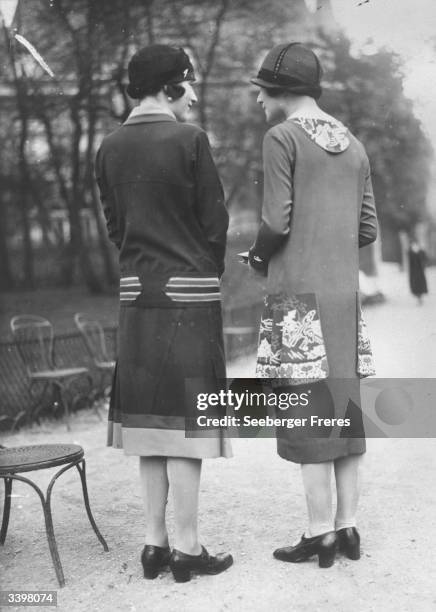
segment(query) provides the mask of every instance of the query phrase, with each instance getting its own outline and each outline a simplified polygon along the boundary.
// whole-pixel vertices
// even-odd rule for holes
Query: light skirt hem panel
[[[186,438],[184,430],[174,430],[155,428],[132,428],[122,427],[121,423],[109,421],[108,430],[107,445],[119,449],[123,449],[126,455],[147,456],[159,456],[193,458],[199,459],[224,457],[229,458],[233,456],[230,440],[215,432],[202,432],[202,437]]]

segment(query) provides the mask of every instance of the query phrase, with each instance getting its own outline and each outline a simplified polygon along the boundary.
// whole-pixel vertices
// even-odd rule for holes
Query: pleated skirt
[[[114,374],[110,404],[108,430],[108,445],[117,448],[123,448],[126,455],[201,458],[229,457],[232,453],[230,441],[226,437],[224,429],[217,427],[206,431],[186,432],[186,423],[196,418],[198,393],[217,393],[226,376],[222,328],[221,306],[218,301],[198,307],[154,307],[140,308],[133,305],[121,306],[119,325],[119,348],[117,364]]]

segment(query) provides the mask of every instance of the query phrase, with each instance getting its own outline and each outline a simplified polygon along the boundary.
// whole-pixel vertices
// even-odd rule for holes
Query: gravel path
[[[305,509],[298,465],[286,463],[276,456],[274,439],[247,439],[234,441],[234,459],[205,462],[202,486],[200,527],[203,541],[211,551],[228,550],[234,554],[236,564],[227,572],[216,577],[199,577],[186,584],[176,585],[169,573],[154,581],[143,581],[138,556],[143,545],[144,523],[137,473],[137,459],[105,447],[105,426],[91,412],[74,415],[70,434],[61,423],[45,425],[4,437],[5,446],[49,442],[75,442],[84,446],[88,468],[88,483],[93,514],[109,545],[110,553],[104,553],[86,519],[77,474],[71,471],[60,478],[54,489],[54,519],[57,540],[66,578],[66,587],[58,590],[58,609],[67,612],[187,611],[264,610],[367,612],[436,610],[436,589],[431,574],[436,563],[435,540],[436,475],[432,464],[436,448],[434,439],[369,439],[359,525],[362,534],[363,554],[359,563],[339,558],[333,568],[321,571],[315,561],[299,565],[279,563],[272,558],[273,548],[298,540],[305,526]],[[420,309],[408,295],[403,277],[392,268],[387,268],[383,284],[390,301],[366,312],[380,376],[435,376],[436,299],[432,295]],[[0,552],[0,584],[2,589],[58,589],[46,542],[42,513],[35,493],[19,482],[14,488],[10,528],[4,548]],[[230,374],[241,377],[252,374],[253,358],[232,365]],[[49,472],[34,473],[38,483],[49,483]],[[431,286],[436,287],[436,274],[431,274]],[[171,526],[172,508],[169,503],[169,522]]]

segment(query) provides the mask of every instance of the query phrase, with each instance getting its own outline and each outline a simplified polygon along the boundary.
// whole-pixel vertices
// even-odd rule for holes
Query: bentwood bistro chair
[[[88,368],[79,366],[57,368],[54,359],[54,336],[53,327],[49,320],[35,315],[19,315],[12,318],[10,322],[10,327],[21,357],[25,365],[30,384],[31,395],[35,398],[35,388],[39,386],[40,391],[38,395],[39,400],[45,396],[46,392],[50,391],[52,395],[52,400],[55,405],[60,404],[64,412],[67,428],[70,429],[69,421],[70,405],[73,399],[73,393],[71,387],[72,383],[81,377],[86,377],[91,389],[92,383]],[[29,410],[29,416],[34,416],[38,408],[40,401]]]
[[[115,366],[115,361],[109,357],[107,348],[104,330],[100,322],[86,314],[80,312],[75,314],[74,319],[75,323],[83,338],[89,354],[93,361],[95,368],[100,374],[99,388],[106,394],[106,388],[111,385],[112,376]]]

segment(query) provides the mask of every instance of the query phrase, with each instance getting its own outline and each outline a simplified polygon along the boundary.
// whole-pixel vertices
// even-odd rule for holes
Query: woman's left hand
[[[262,276],[266,277],[268,272],[268,262],[262,260],[259,256],[255,255],[252,248],[250,248],[248,256],[248,261],[251,269]]]

